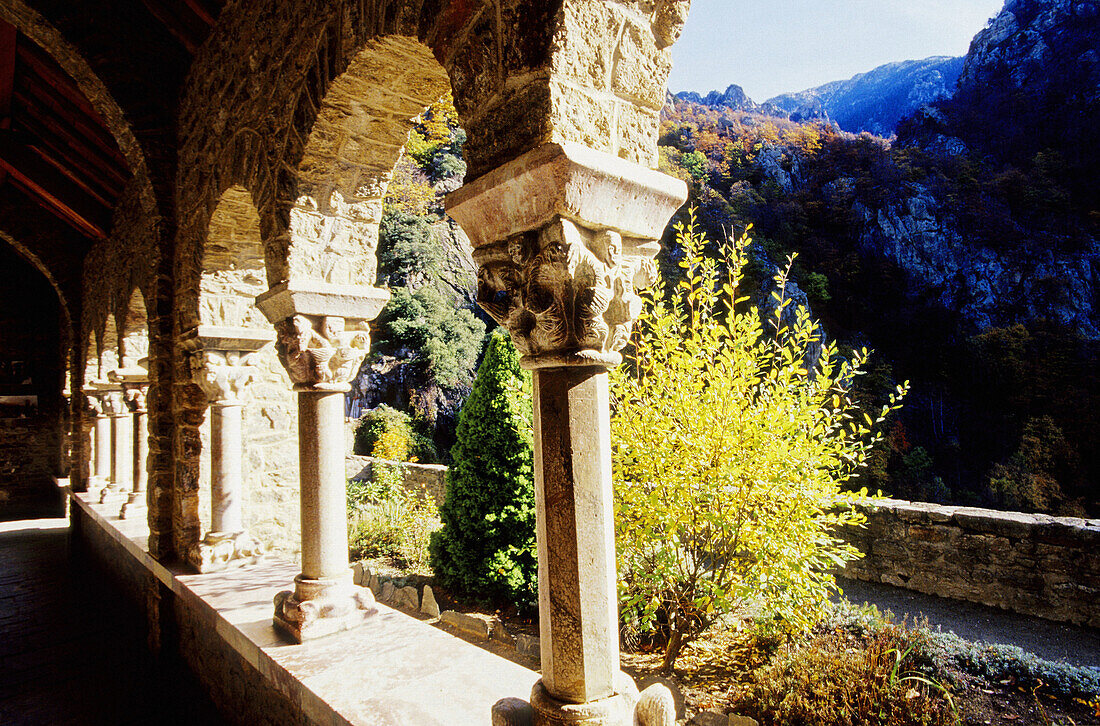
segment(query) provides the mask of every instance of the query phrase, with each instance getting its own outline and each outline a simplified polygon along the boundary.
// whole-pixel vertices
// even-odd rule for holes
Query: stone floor
[[[41,519],[0,523],[0,725],[52,725],[200,724],[218,726],[224,723],[195,682],[178,663],[166,663],[147,652],[143,620],[93,574],[78,571],[69,555],[66,519]]]

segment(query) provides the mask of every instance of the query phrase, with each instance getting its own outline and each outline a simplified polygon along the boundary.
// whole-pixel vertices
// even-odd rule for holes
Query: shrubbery
[[[535,506],[533,482],[531,375],[520,367],[518,355],[506,332],[499,328],[492,336],[469,397],[460,413],[447,481],[446,499],[440,510],[444,528],[431,537],[431,566],[444,586],[483,601],[502,600],[522,606],[534,605],[537,595],[537,561],[535,541]]]
[[[431,439],[418,429],[416,422],[407,414],[385,405],[381,405],[367,411],[359,420],[354,433],[353,453],[360,456],[370,456],[397,461],[414,461],[422,463],[434,463],[438,461],[438,455]]]
[[[775,316],[764,322],[756,308],[735,312],[747,239],[719,246],[728,278],[719,278],[719,263],[703,255],[707,241],[690,226],[679,230],[684,278],[666,301],[659,285],[639,318],[628,363],[612,374],[612,392],[618,404],[612,423],[616,521],[622,615],[629,630],[656,632],[665,643],[665,668],[672,667],[682,645],[703,632],[725,614],[770,608],[798,627],[814,624],[833,585],[832,569],[859,555],[856,549],[833,536],[839,526],[863,523],[862,514],[842,504],[865,500],[865,492],[845,493],[841,487],[861,468],[878,434],[871,431],[905,391],[899,389],[874,419],[858,410],[850,392],[853,379],[861,373],[866,350],[845,361],[833,343],[822,343],[819,329],[800,308],[787,328],[785,278],[779,276]],[[808,360],[808,350],[822,344],[818,360]]]

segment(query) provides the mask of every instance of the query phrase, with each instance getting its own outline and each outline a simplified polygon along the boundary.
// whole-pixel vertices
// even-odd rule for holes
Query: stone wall
[[[887,500],[867,509],[867,528],[849,530],[843,535],[867,556],[850,564],[842,574],[853,579],[884,583],[943,597],[966,600],[1057,621],[1100,627],[1100,521]]]
[[[402,483],[407,491],[427,494],[438,505],[443,505],[446,489],[446,475],[448,467],[440,465],[431,465],[392,461],[362,456],[348,456],[345,461],[348,480],[373,480],[373,467],[378,463],[391,466],[399,466],[402,471]]]

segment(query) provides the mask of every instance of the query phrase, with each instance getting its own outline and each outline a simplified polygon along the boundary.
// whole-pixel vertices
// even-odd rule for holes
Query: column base
[[[147,505],[145,497],[145,491],[139,492],[131,492],[128,497],[126,502],[122,506],[118,515],[120,519],[125,520],[136,512],[143,512],[147,510]]]
[[[98,501],[99,504],[104,504],[116,496],[124,493],[121,489],[113,485],[108,484],[100,490]]]
[[[295,579],[295,591],[280,592],[274,599],[275,611],[273,619],[274,625],[298,642],[322,637],[357,627],[377,611],[373,594],[369,588],[353,585],[345,580],[308,580],[299,575]]]
[[[233,568],[257,563],[263,556],[263,546],[254,539],[246,532],[228,533],[210,532],[199,542],[194,545],[188,555],[188,561],[201,573],[218,572]]]
[[[542,680],[537,681],[532,690],[531,699],[534,726],[567,726],[577,724],[585,726],[634,726],[634,714],[639,698],[638,690],[632,678],[621,671],[616,676],[614,682],[616,693],[608,698],[580,704],[567,703],[559,701],[550,695],[543,684]]]

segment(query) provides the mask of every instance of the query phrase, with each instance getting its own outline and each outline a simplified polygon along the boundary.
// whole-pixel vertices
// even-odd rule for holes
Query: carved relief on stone
[[[251,356],[242,357],[238,352],[203,351],[192,356],[192,380],[204,391],[211,403],[242,403],[248,385],[254,378],[256,370],[250,363]]]
[[[345,319],[339,317],[295,315],[276,325],[277,337],[276,348],[280,361],[286,369],[293,383],[299,386],[313,386],[346,385],[357,373],[362,362],[369,350],[369,333],[365,331],[345,331]]]
[[[86,411],[95,417],[99,417],[107,415],[106,409],[104,403],[103,398],[100,396],[85,395],[86,407]]]
[[[191,546],[187,559],[202,573],[216,572],[259,562],[264,554],[264,547],[246,532],[237,533],[210,533],[201,541]]]
[[[518,349],[525,357],[578,353],[597,362],[615,365],[630,336],[633,322],[642,306],[635,289],[653,284],[657,273],[652,260],[658,247],[655,241],[626,239],[612,230],[589,230],[560,217],[540,230],[529,232],[477,249],[474,256],[479,265],[478,302],[495,320],[509,330]]]
[[[663,49],[673,45],[679,38],[689,13],[691,0],[657,0],[652,17],[651,26],[657,47]]]

